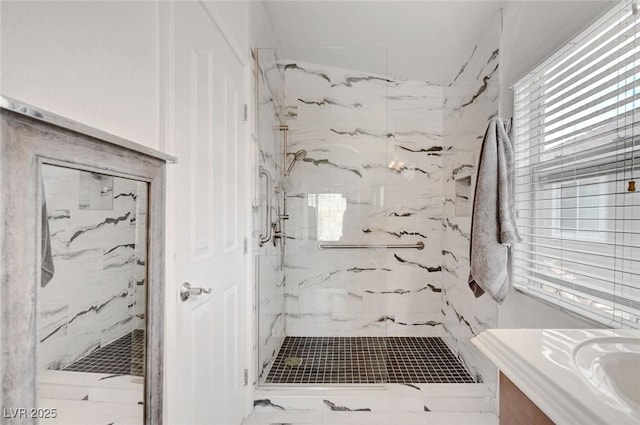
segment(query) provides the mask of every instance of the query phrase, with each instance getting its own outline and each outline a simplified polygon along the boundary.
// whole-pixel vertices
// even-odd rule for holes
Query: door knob
[[[182,301],[186,301],[193,295],[210,294],[213,290],[210,288],[193,288],[189,282],[185,282],[181,284],[179,292],[180,293],[180,297]]]

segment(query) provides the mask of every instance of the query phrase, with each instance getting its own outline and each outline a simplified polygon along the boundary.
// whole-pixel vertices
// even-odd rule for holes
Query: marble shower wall
[[[260,234],[265,232],[265,220],[267,196],[271,196],[272,216],[274,221],[278,216],[278,203],[283,197],[277,193],[282,190],[282,133],[275,128],[281,124],[281,106],[284,102],[284,78],[282,70],[277,66],[276,50],[271,49],[259,49],[255,52],[258,62],[253,61],[258,84],[256,93],[258,118],[253,133],[253,140],[255,148],[255,161],[254,168],[256,172],[261,166],[273,176],[273,190],[267,195],[265,180],[257,175],[255,184],[256,188],[253,204],[253,246],[257,291],[258,314],[256,350],[258,354],[257,380],[266,379],[266,373],[281,346],[285,336],[285,290],[284,285],[285,275],[282,265],[283,253],[281,243],[276,246],[271,242],[259,247]]]
[[[52,280],[38,291],[38,308],[39,368],[44,369],[61,369],[97,349],[144,325],[146,272],[146,184],[115,177],[111,177],[60,167],[44,165],[42,169],[47,207],[55,272]]]
[[[279,65],[285,75],[285,119],[289,129],[288,154],[304,149],[308,154],[295,165],[286,182],[289,219],[285,254],[286,290],[286,331],[288,336],[428,336],[441,334],[441,270],[443,89],[424,82],[408,81],[317,64],[283,60]],[[424,241],[425,249],[370,249],[324,250],[318,247],[319,242],[331,244],[411,244]]]
[[[467,61],[461,65],[459,72],[444,90],[444,134],[443,179],[444,201],[442,252],[442,291],[443,336],[449,345],[479,382],[486,382],[495,389],[495,369],[470,342],[470,338],[488,328],[497,328],[497,304],[486,294],[476,300],[467,284],[470,265],[469,251],[470,245],[471,212],[478,160],[484,134],[489,120],[498,114],[500,13],[486,27],[487,29],[470,51]]]

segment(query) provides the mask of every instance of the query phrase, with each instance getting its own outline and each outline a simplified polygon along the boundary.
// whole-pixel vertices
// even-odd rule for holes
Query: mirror
[[[41,281],[37,291],[38,372],[37,376],[39,403],[42,407],[59,405],[59,399],[113,403],[130,403],[127,414],[142,424],[144,391],[144,352],[146,303],[148,183],[125,178],[53,165],[43,164],[41,168],[43,197]]]
[[[3,423],[37,424],[163,424],[164,345],[165,199],[166,164],[176,162],[174,157],[0,95],[0,268],[0,404],[3,408]]]

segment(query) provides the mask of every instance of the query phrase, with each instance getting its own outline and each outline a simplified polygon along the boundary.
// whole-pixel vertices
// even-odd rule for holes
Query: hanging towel
[[[44,183],[41,182],[42,203],[41,220],[41,287],[45,287],[52,279],[55,271],[52,252],[48,216],[46,203],[46,199],[44,191]]]
[[[508,260],[510,247],[521,239],[516,228],[513,198],[513,153],[508,134],[509,121],[499,118],[493,118],[489,123],[483,142],[480,158],[473,209],[470,250],[471,266],[469,280],[469,285],[475,296],[479,297],[486,292],[496,301],[501,304],[505,298],[509,285]]]

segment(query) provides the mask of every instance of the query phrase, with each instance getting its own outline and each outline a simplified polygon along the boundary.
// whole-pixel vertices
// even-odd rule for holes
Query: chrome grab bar
[[[377,245],[359,244],[331,244],[321,243],[317,246],[322,249],[374,249],[378,248],[387,249],[416,249],[420,250],[424,249],[424,243],[420,241],[414,244],[381,244]]]
[[[266,180],[266,212],[265,216],[266,232],[265,230],[266,235],[260,234],[259,246],[262,246],[269,241],[272,237],[272,216],[271,218],[272,210],[271,196],[272,188],[272,177],[268,170],[261,166],[260,165],[259,173],[260,177],[265,176]]]

